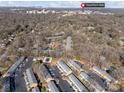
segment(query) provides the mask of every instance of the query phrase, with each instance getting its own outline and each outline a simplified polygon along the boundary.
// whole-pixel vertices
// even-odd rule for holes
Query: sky
[[[43,8],[47,7],[51,7],[56,8],[54,7],[65,8],[80,8],[81,1],[0,1],[0,5],[1,7],[4,6],[13,7],[11,6],[18,7],[45,7]],[[124,8],[124,1],[101,1],[105,3],[105,7],[108,8]]]

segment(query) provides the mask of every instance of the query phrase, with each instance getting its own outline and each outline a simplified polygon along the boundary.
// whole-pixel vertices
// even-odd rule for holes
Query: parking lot
[[[23,73],[26,69],[31,67],[32,63],[32,57],[29,57],[27,61],[24,61],[22,65],[21,64],[17,70],[16,69],[15,76],[15,92],[21,92],[19,91],[23,92],[26,92],[27,91],[26,86],[23,75]]]
[[[52,66],[51,69],[55,78],[60,82],[58,84],[59,86],[63,92],[73,92],[74,90],[73,89],[66,80],[63,79],[58,68],[56,67],[58,66]]]

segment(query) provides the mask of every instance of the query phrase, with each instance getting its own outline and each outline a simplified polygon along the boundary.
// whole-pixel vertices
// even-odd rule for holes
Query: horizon
[[[43,8],[80,8],[80,5],[82,1],[0,1],[0,7],[28,7]],[[93,2],[98,2],[99,4],[99,2],[105,3],[105,8],[116,8],[121,9],[119,8],[124,8],[124,1],[98,1],[100,2],[97,1],[90,1]],[[84,2],[86,2],[85,0]],[[89,0],[88,2],[90,2]]]

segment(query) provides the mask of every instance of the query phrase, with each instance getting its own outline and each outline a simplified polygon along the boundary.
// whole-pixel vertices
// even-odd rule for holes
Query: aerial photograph
[[[104,1],[100,2],[96,1],[0,1],[0,92],[124,92],[124,1]]]

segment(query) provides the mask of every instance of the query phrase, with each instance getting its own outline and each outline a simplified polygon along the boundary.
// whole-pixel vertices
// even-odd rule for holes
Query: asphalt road
[[[22,76],[22,75],[21,71],[16,71],[15,82],[15,92],[26,92],[27,91],[26,88],[25,82]]]
[[[92,72],[87,73],[96,81],[97,81],[99,85],[100,85],[104,88],[108,87],[106,85],[106,84],[103,79],[96,74]]]
[[[61,74],[59,72],[59,68],[58,70],[57,66],[52,66],[51,68],[55,78],[58,80],[59,80],[59,81],[58,85],[63,92],[74,92],[73,88],[71,87],[69,83],[65,80],[63,80]]]
[[[30,57],[30,59],[29,57],[27,63],[25,60],[21,66],[20,64],[20,67],[16,70],[15,75],[15,92],[27,92],[26,85],[26,84],[23,77],[23,73],[26,69],[31,67],[32,63],[32,59],[34,59]]]

